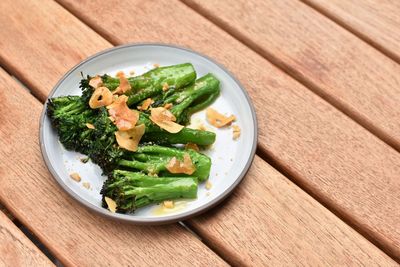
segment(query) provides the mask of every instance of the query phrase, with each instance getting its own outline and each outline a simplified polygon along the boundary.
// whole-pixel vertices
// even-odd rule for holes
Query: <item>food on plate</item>
[[[239,126],[235,125],[232,126],[233,132],[233,139],[235,140],[239,138],[241,133],[241,130]]]
[[[163,107],[156,107],[158,108],[153,108],[151,111],[150,119],[161,128],[165,130],[170,133],[177,133],[182,130],[184,126],[179,124],[174,121],[176,121],[176,117],[167,109]]]
[[[187,143],[185,146],[185,149],[192,149],[198,152],[200,151],[199,147],[195,144],[191,143]]]
[[[214,126],[218,128],[224,127],[225,126],[229,126],[232,122],[236,120],[236,118],[234,115],[226,116],[218,112],[214,109],[212,108],[208,108],[206,112],[206,117],[208,122]]]
[[[47,112],[53,127],[59,135],[59,139],[66,149],[76,151],[86,155],[93,162],[99,165],[108,177],[101,191],[103,206],[112,212],[131,213],[144,206],[155,203],[170,203],[179,198],[197,198],[198,184],[208,179],[211,167],[211,160],[207,155],[200,153],[199,147],[204,148],[213,144],[217,135],[211,131],[187,128],[192,114],[207,107],[214,102],[220,93],[220,81],[211,73],[197,79],[194,67],[189,63],[176,65],[156,68],[138,76],[126,77],[122,71],[115,78],[107,74],[86,77],[81,80],[80,87],[82,91],[82,96],[61,96],[48,99]],[[234,119],[234,115],[227,117],[215,111],[212,115],[219,126],[229,125]]]
[[[176,206],[175,205],[174,201],[170,200],[166,200],[164,201],[163,202],[163,206],[168,209],[172,209]]]
[[[126,213],[130,213],[141,207],[151,204],[163,202],[165,200],[184,198],[196,198],[198,183],[197,178],[193,176],[179,177],[157,177],[146,175],[142,173],[119,170],[115,170],[111,175],[112,178],[106,181],[101,191],[104,197],[104,201],[107,198],[112,199],[116,204],[116,211]]]
[[[147,99],[143,101],[141,106],[137,106],[138,110],[143,110],[143,111],[147,110],[150,106],[150,105],[154,103],[154,102],[151,98],[147,98]]]
[[[210,190],[212,186],[212,184],[208,179],[205,184],[205,188],[208,190]]]
[[[79,174],[75,172],[73,173],[71,173],[70,176],[74,181],[79,182],[81,181],[81,178]]]
[[[91,186],[89,182],[83,182],[82,185],[84,188],[89,189],[90,189]]]

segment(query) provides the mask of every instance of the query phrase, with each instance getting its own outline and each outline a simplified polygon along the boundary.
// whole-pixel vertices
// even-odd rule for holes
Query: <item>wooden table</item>
[[[41,266],[54,264],[55,259],[65,265],[86,266],[160,266],[191,266],[250,265],[255,266],[328,265],[396,266],[400,258],[400,1],[386,0],[242,0],[232,1],[193,0],[111,1],[69,0],[1,0],[0,9],[0,201],[14,221],[0,212],[0,266]],[[181,224],[153,227],[135,226],[105,219],[85,209],[60,189],[48,172],[41,157],[38,142],[39,115],[47,95],[58,79],[70,68],[88,56],[109,47],[130,42],[158,42],[178,44],[208,55],[226,66],[244,84],[256,108],[259,124],[259,141],[257,154],[249,172],[237,190],[218,208]],[[26,227],[40,243],[41,251],[16,225]]]

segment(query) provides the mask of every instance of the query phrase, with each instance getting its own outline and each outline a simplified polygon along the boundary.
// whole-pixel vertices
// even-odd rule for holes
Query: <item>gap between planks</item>
[[[59,0],[54,0],[54,2],[55,2],[59,5],[67,12],[72,16],[76,18],[89,27],[92,31],[96,33],[103,38],[113,46],[118,46],[119,44],[111,37],[113,36],[108,35],[101,27],[97,27],[96,25],[91,23],[77,14],[75,14],[71,9],[70,11],[70,7]]]
[[[325,207],[332,212],[347,224],[356,230],[365,237],[371,242],[382,250],[389,255],[391,254],[385,250],[368,235],[361,229],[356,228],[350,218],[350,216],[347,216],[341,212],[331,206],[335,206],[330,204],[323,196],[318,196],[309,190],[308,191],[307,186],[297,179],[292,178],[298,176],[288,172],[285,167],[284,167],[275,161],[272,156],[258,147],[257,154],[264,160],[271,165],[287,178],[296,184],[300,188],[319,202]],[[114,45],[118,45],[118,43],[108,34],[99,27],[93,24],[82,18],[78,15],[74,13],[64,4],[57,1],[59,5],[60,5],[72,15],[76,17],[109,42]],[[208,19],[219,27],[223,29],[240,41],[245,45],[248,46],[246,42],[242,40],[233,34],[228,30],[221,26],[206,15],[199,12],[194,8],[184,3],[186,5],[193,10]],[[212,248],[214,252],[226,260],[226,257],[223,257],[219,252]],[[279,65],[272,62],[275,66],[277,66],[281,69]],[[193,231],[192,227],[188,228]],[[205,244],[211,248],[209,244]],[[261,54],[260,52],[256,51],[257,53]],[[271,61],[268,57],[267,60]],[[288,73],[284,68],[283,70]],[[204,240],[201,241],[204,243]]]
[[[202,238],[201,236],[202,236],[201,232],[197,230],[195,226],[193,226],[189,220],[185,221],[180,221],[179,224],[193,235],[198,238],[201,242],[211,250],[218,256],[228,264],[231,266],[235,266],[235,264],[234,260],[230,256],[225,253],[226,251],[217,247],[211,242],[206,238]],[[227,197],[217,206],[223,205],[223,203],[229,200],[229,197]]]
[[[284,176],[291,181],[302,190],[309,195],[334,214],[340,219],[363,236],[369,241],[383,251],[394,260],[398,261],[381,246],[367,233],[355,225],[351,220],[351,216],[347,216],[347,215],[334,208],[334,205],[329,204],[327,200],[311,191],[307,186],[299,181],[300,179],[296,179],[296,174],[295,174],[288,170],[278,162],[266,151],[261,146],[257,146],[256,154]],[[198,239],[205,245],[211,249],[214,253],[230,265],[234,265],[229,256],[225,254],[225,251],[221,250],[208,241],[207,238],[202,238],[200,231],[197,231],[195,227],[188,221],[181,221],[177,224]],[[55,256],[51,254],[50,250],[40,241],[40,246],[37,245],[38,238],[37,238],[28,230],[32,234],[33,240],[31,237],[27,236],[52,262],[60,262]],[[22,87],[31,93],[32,92],[29,87],[7,70],[5,71]],[[29,229],[19,221],[18,218],[14,217],[19,224],[27,229]],[[32,94],[40,103],[46,102]],[[4,70],[4,66],[0,63],[0,67]],[[6,208],[5,208],[9,214],[13,214]],[[5,206],[0,204],[0,208]],[[17,225],[18,229],[22,227]],[[50,254],[50,257],[47,255]]]
[[[185,0],[179,0],[184,4],[229,34],[243,44],[270,62],[285,73],[287,74],[303,85],[315,94],[333,106],[338,110],[386,143],[389,146],[400,153],[400,144],[392,137],[379,128],[353,112],[338,100],[331,96],[330,96],[315,83],[303,75],[293,67],[286,63],[282,60],[266,50],[261,46],[252,40],[248,38],[242,33],[218,18],[209,13],[209,11],[194,3],[189,3]],[[103,37],[107,39],[107,35],[102,35]]]
[[[377,240],[361,227],[357,226],[357,224],[352,218],[351,214],[347,214],[346,212],[342,211],[333,204],[325,197],[321,194],[316,193],[311,190],[309,186],[307,186],[303,179],[299,179],[299,176],[294,173],[288,169],[276,160],[275,160],[273,156],[261,147],[258,146],[256,152],[258,156],[269,164],[280,173],[292,182],[302,190],[309,195],[345,223],[361,235],[391,258],[398,263],[400,263],[400,259],[396,257],[389,251],[377,241]],[[206,244],[208,246],[215,252],[217,253],[213,247]],[[298,177],[297,179],[294,177]]]
[[[400,153],[400,148],[393,139],[378,128],[357,116],[346,108],[340,103],[326,94],[321,90],[313,82],[309,81],[294,69],[272,54],[262,49],[262,47],[246,37],[232,27],[228,25],[221,20],[213,16],[206,10],[199,6],[190,4],[183,0],[179,0],[184,4],[232,36],[240,42],[251,49],[290,76],[302,84],[307,88],[363,127],[379,138],[396,151]],[[299,176],[289,170],[277,161],[265,150],[261,146],[257,146],[256,154],[260,156],[265,161],[309,195],[334,214],[348,225],[355,230],[397,262],[400,263],[400,260],[396,257],[376,240],[366,231],[357,225],[350,214],[348,214],[332,203],[325,197],[321,194],[316,193],[309,189],[304,180]],[[216,248],[207,244],[214,251],[220,255]],[[106,34],[101,36],[107,39]]]
[[[63,266],[60,262],[50,251],[33,233],[29,231],[27,227],[20,222],[7,208],[1,201],[0,203],[0,212],[3,212],[18,229],[31,241],[33,245],[37,247],[49,260],[58,266]],[[7,73],[8,74],[23,87],[23,88],[28,90],[28,88],[23,84],[15,77]]]
[[[50,261],[58,266],[62,266],[60,262],[50,251],[44,244],[40,242],[38,238],[31,232],[30,232],[26,226],[25,226],[19,221],[14,216],[1,202],[0,205],[0,212],[4,213],[17,228],[21,231],[24,236],[31,241],[33,245],[39,249],[49,260]]]
[[[23,224],[0,202],[0,211],[7,215],[10,219],[24,234],[27,238],[31,240],[34,245],[48,257],[50,261],[57,264],[57,266],[63,266],[60,261],[56,258],[46,246]],[[194,231],[192,227],[183,221],[179,221],[177,224],[183,229],[188,232],[204,244],[209,247],[209,245],[205,242],[203,238]],[[11,77],[23,88],[27,90],[28,92],[32,93],[28,86],[27,86],[21,81],[11,73],[4,68],[3,63],[2,65],[0,61],[0,67]],[[231,265],[228,260],[218,253],[212,249],[213,252]],[[45,103],[41,99],[32,94],[40,103]]]
[[[265,155],[264,151],[258,151],[257,154],[261,154],[264,160],[265,160],[272,165],[288,178],[293,181],[295,180],[291,178],[296,175],[294,174],[286,175],[287,173],[285,169],[278,165],[273,163],[274,160],[270,157]],[[95,32],[99,34],[109,41],[111,43],[115,45],[116,45],[112,38],[102,31],[102,30],[95,26],[82,19],[74,14],[70,12],[68,8],[59,3],[62,6],[69,12],[92,28]],[[230,34],[237,39],[247,46],[254,50],[258,53],[262,55],[259,51],[256,50],[252,47],[247,44],[245,38],[240,39],[234,34],[228,30],[227,30],[222,26],[221,26],[210,18],[209,18],[205,15],[199,12],[197,13],[199,13],[207,18],[212,22],[229,33]],[[271,60],[267,57],[263,56],[275,65],[282,69],[293,77],[293,75],[288,71],[284,68],[283,68],[279,65],[285,65],[284,63],[280,62],[279,64],[279,59],[275,59],[278,61],[276,64]],[[296,184],[301,188],[320,202],[318,198],[319,197],[314,196],[307,191],[309,190],[304,190],[304,186],[298,184],[297,182]],[[344,112],[347,115],[363,126],[363,127],[369,129],[366,127],[351,116],[351,114],[349,115]],[[312,89],[313,92],[321,97],[326,100],[324,97],[320,95]],[[308,88],[309,86],[300,80],[299,80],[295,77],[300,83],[305,84]],[[334,106],[340,110],[342,110],[339,108],[331,103]],[[275,58],[271,54],[270,57]],[[378,135],[373,132],[373,133],[379,137],[379,135]],[[326,101],[330,103],[329,99]],[[190,6],[189,7],[193,9],[195,9]],[[333,213],[337,214],[339,213],[335,212]],[[325,205],[326,207],[325,203],[321,203]],[[344,220],[347,224],[346,220]],[[360,233],[364,235],[362,232]],[[350,225],[352,226],[351,222]],[[257,46],[256,43],[255,46]],[[333,209],[328,209],[331,210]]]
[[[307,5],[311,8],[330,19],[331,20],[341,27],[345,29],[350,32],[361,40],[365,42],[369,45],[373,47],[380,52],[397,63],[400,64],[400,57],[371,38],[365,34],[350,25],[349,25],[339,17],[332,13],[327,10],[325,10],[316,4],[311,1],[307,0],[298,0],[300,1]]]
[[[34,233],[33,233],[24,225],[18,220],[14,218],[13,222],[20,230],[43,254],[52,262],[57,266],[63,266],[61,263],[51,252],[36,236]]]
[[[224,250],[221,250],[208,241],[207,238],[202,238],[200,231],[197,231],[195,227],[188,221],[179,221],[177,224],[183,229],[188,232],[192,235],[199,240],[225,262],[232,266],[235,265],[230,256],[226,254]],[[18,220],[18,216],[14,217],[13,215],[13,223],[31,240],[33,244],[41,250],[53,263],[57,263],[57,266],[63,266],[59,260],[54,256],[44,243],[41,242],[29,229],[29,227],[27,227]],[[34,98],[43,104],[47,100],[43,100],[40,96],[33,94],[28,85],[23,82],[13,75],[13,70],[6,69],[6,64],[0,61],[0,67],[22,87],[34,96]],[[276,164],[270,162],[269,160],[265,159],[259,151],[261,149],[257,148],[256,154],[258,155],[265,161],[271,165],[280,172],[289,180],[293,181],[293,179],[287,176],[277,168],[276,168]],[[117,45],[109,40],[103,35],[97,31],[95,32],[102,36],[113,45]],[[13,214],[3,205],[2,206],[0,201],[0,211],[2,207],[7,210],[8,214]],[[26,235],[25,231],[28,231],[32,236]],[[226,198],[223,202],[227,201],[230,198]],[[21,228],[21,225],[25,230],[24,232]],[[304,188],[299,187],[304,191]],[[76,18],[80,19],[79,17]],[[16,221],[18,224],[17,226]],[[40,242],[40,244],[37,243]]]

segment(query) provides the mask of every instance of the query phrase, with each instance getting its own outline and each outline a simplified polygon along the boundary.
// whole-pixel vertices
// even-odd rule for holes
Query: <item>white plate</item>
[[[226,197],[240,182],[249,168],[254,157],[257,141],[257,124],[254,109],[247,94],[239,82],[225,68],[208,58],[191,50],[174,46],[161,44],[131,44],[112,48],[99,53],[83,61],[64,75],[49,94],[49,98],[64,95],[80,95],[79,83],[81,79],[81,71],[84,75],[109,74],[113,75],[122,70],[128,75],[131,70],[135,71],[135,75],[141,74],[153,68],[153,63],[163,66],[189,62],[193,64],[197,73],[197,78],[211,72],[221,81],[221,95],[211,106],[221,113],[234,114],[237,118],[236,124],[242,129],[240,139],[233,141],[231,128],[219,129],[207,124],[205,117],[205,111],[198,112],[191,117],[194,124],[200,121],[217,135],[215,144],[205,153],[211,157],[212,165],[210,177],[211,189],[207,190],[204,183],[199,186],[198,199],[189,201],[178,201],[175,209],[169,210],[162,209],[162,205],[154,205],[139,209],[133,214],[124,214],[112,213],[101,207],[101,196],[99,192],[105,179],[101,174],[100,167],[90,162],[83,164],[79,159],[84,156],[78,153],[65,150],[59,141],[56,132],[52,129],[50,121],[45,113],[47,102],[43,110],[40,123],[40,143],[43,156],[48,168],[62,188],[72,196],[87,207],[106,216],[141,224],[157,224],[175,222],[198,214],[214,206]],[[69,174],[76,171],[82,177],[82,181],[78,183],[71,179]],[[88,182],[90,186],[89,190],[83,186],[83,182]]]

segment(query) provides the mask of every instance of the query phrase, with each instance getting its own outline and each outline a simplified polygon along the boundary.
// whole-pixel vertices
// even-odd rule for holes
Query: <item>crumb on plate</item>
[[[170,209],[174,208],[175,204],[174,206],[174,201],[172,200],[165,200],[167,201],[163,201],[163,206],[166,208]]]
[[[83,182],[82,185],[84,187],[87,189],[90,189],[90,183],[88,182]]]
[[[236,140],[239,138],[241,134],[241,130],[239,126],[235,125],[232,126],[233,130],[233,139]]]
[[[208,180],[207,179],[205,186],[206,189],[209,190],[211,189],[212,185],[212,183]]]
[[[81,178],[79,174],[75,172],[73,173],[71,173],[70,176],[74,181],[79,182],[81,181]]]

